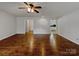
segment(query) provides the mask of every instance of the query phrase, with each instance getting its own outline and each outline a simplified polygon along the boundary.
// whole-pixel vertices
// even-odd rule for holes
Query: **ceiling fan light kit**
[[[33,8],[28,7],[27,10],[29,12],[34,12]]]

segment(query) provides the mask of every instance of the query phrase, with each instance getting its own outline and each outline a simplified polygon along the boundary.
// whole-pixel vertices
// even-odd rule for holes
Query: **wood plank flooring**
[[[50,44],[49,36],[51,35],[47,34],[41,34],[33,35],[31,31],[30,33],[28,33],[25,35],[21,34],[17,34],[15,35],[0,41],[0,55],[3,56],[71,56],[69,55],[73,56],[74,54],[74,56],[79,55],[79,45],[76,44],[58,35],[56,35],[57,50],[55,52],[55,48],[54,50],[53,48]]]
[[[57,42],[57,46],[59,51],[59,55],[72,56],[79,56],[79,45],[76,44],[63,37],[59,35],[56,35]]]

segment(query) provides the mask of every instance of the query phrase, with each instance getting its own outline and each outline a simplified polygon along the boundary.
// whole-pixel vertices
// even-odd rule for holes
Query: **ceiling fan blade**
[[[32,7],[35,5],[32,4],[28,4]]]
[[[26,3],[25,1],[24,4],[28,5],[27,1]]]
[[[37,13],[39,13],[39,11],[35,10],[33,10]]]
[[[25,9],[25,7],[19,7],[19,9]]]
[[[35,6],[35,8],[43,8],[40,6]]]

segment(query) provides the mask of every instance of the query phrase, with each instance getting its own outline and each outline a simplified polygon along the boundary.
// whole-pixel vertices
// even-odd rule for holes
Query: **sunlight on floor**
[[[53,53],[56,54],[58,54],[57,42],[56,37],[53,33],[51,33],[50,38],[50,45],[51,45],[53,49]]]
[[[27,32],[26,35],[28,39],[26,40],[28,40],[29,52],[31,54],[32,54],[34,46],[34,38],[32,30],[31,32]]]
[[[41,55],[44,56],[45,54],[45,48],[43,42],[41,45]]]

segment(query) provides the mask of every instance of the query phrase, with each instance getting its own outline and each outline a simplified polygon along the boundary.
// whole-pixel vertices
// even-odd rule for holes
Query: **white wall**
[[[33,29],[35,34],[49,34],[50,32],[50,31],[49,27],[50,29],[49,24],[49,19],[41,17],[42,18],[36,18],[34,21],[34,28]]]
[[[16,24],[16,20],[15,17],[14,17],[11,15],[3,11],[0,11],[0,40],[10,36],[16,33],[16,26],[15,28]]]
[[[27,17],[29,18],[25,17],[17,17],[17,33],[22,33],[20,34],[25,33],[26,29],[25,31],[26,27],[26,20],[33,20],[33,26],[34,24],[33,29],[34,34],[49,34],[50,30],[49,29],[49,19],[48,18],[38,17]]]
[[[16,30],[17,34],[24,34],[25,33],[25,29],[26,21],[25,22],[26,18],[24,17],[18,17],[16,18],[17,22],[17,29]]]
[[[77,12],[74,12],[68,15],[61,17],[63,18],[58,19],[58,34],[74,42],[75,43],[79,44],[79,11],[75,11]]]

